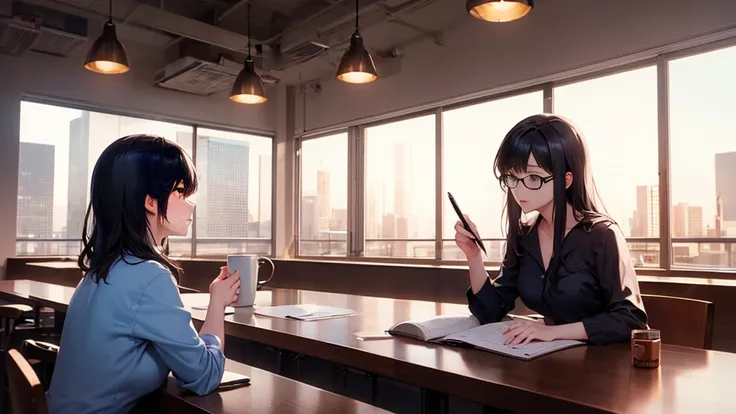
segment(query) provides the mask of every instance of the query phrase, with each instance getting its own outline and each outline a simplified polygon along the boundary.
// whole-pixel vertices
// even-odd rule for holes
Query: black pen
[[[487,257],[487,253],[482,241],[473,231],[468,224],[464,217],[464,216],[451,193],[447,192],[448,196],[455,211],[459,217],[463,225],[464,229],[473,235],[473,240],[486,255]]]

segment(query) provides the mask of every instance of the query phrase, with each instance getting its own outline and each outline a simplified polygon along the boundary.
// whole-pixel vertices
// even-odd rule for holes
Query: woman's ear
[[[145,207],[147,212],[154,215],[158,215],[158,204],[157,200],[148,195],[146,195],[145,203]]]
[[[568,189],[571,185],[573,181],[573,176],[571,172],[567,172],[565,175],[565,188]]]

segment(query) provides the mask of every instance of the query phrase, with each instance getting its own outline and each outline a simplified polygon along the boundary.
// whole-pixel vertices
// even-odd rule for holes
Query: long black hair
[[[193,194],[197,187],[197,176],[192,162],[180,146],[159,136],[149,135],[130,135],[118,139],[107,147],[96,162],[91,179],[90,203],[86,214],[82,237],[84,246],[78,260],[79,267],[97,283],[101,279],[106,282],[110,269],[118,259],[128,262],[126,256],[131,256],[142,261],[153,260],[168,268],[178,281],[181,269],[157,248],[156,243],[163,244],[164,240],[154,240],[149,224],[147,211],[145,207],[146,195],[157,201],[159,218],[162,223],[166,218],[169,197],[177,185],[183,184],[185,197]]]
[[[571,122],[560,116],[547,114],[529,116],[516,124],[507,134],[503,140],[497,153],[494,164],[494,173],[498,179],[513,171],[526,171],[530,154],[533,154],[539,166],[553,176],[553,215],[554,219],[553,234],[553,251],[548,274],[554,277],[561,263],[559,254],[565,234],[567,209],[565,204],[570,203],[576,220],[580,221],[586,219],[589,225],[608,219],[598,205],[600,201],[591,175],[589,171],[587,151],[582,134]],[[510,191],[507,191],[506,203],[507,229],[507,251],[503,265],[509,267],[516,264],[519,256],[518,239],[528,227],[522,220],[522,210]],[[573,181],[569,188],[565,188],[565,178],[567,171],[573,175]]]

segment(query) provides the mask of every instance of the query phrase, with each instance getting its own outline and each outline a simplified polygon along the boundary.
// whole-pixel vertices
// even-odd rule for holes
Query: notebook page
[[[423,321],[413,322],[424,332],[426,340],[441,338],[451,334],[465,331],[477,327],[481,324],[476,317],[472,315],[441,315]]]
[[[506,321],[479,326],[475,328],[446,337],[445,341],[456,341],[473,345],[480,348],[523,359],[531,359],[537,356],[563,349],[584,344],[580,341],[570,340],[559,340],[547,342],[538,341],[534,341],[524,345],[504,345],[504,341],[503,332],[515,321]]]

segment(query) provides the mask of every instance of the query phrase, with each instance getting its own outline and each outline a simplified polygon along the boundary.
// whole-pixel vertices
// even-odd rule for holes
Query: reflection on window
[[[160,135],[181,145],[189,153],[191,149],[191,127],[161,122],[66,108],[24,101],[21,106],[17,235],[17,255],[55,255],[74,256],[80,253],[82,228],[87,207],[89,203],[89,191],[92,172],[99,155],[113,141],[125,135],[146,133]],[[172,238],[171,255],[190,255],[192,243],[180,243],[177,238]]]
[[[478,228],[482,238],[489,240],[484,243],[489,255],[488,260],[499,262],[502,258],[505,233],[504,212],[505,195],[493,173],[493,163],[500,144],[507,132],[517,123],[528,116],[543,112],[543,92],[539,91],[443,112],[444,145],[443,164],[443,186],[445,191],[452,193],[463,212],[469,215]],[[454,239],[454,226],[458,218],[448,199],[443,197],[443,239]],[[464,255],[453,241],[446,240],[443,244],[443,259],[464,260]]]
[[[725,238],[736,239],[736,143],[736,118],[733,113],[733,96],[736,89],[736,79],[732,76],[736,71],[736,46],[671,61],[669,65],[670,128],[671,146],[671,216],[673,266],[699,269],[736,268],[736,246]],[[698,238],[725,239],[699,243]]]
[[[630,243],[632,258],[636,266],[659,266],[659,245],[656,239],[659,235],[658,136],[657,118],[657,74],[655,66],[638,69],[554,88],[554,112],[569,119],[578,126],[585,137],[588,148],[591,171],[606,211],[619,225],[626,237],[650,239]]]
[[[435,215],[435,115],[421,117],[365,128],[365,239],[364,256],[371,256],[425,258],[435,258]]]
[[[347,203],[347,172],[348,148],[347,133],[333,135],[304,141],[301,146],[301,176],[299,254],[306,256],[347,255],[347,222],[348,218]]]
[[[197,256],[214,257],[238,253],[271,254],[271,240],[272,142],[271,138],[238,133],[199,128],[197,134],[196,162],[199,179],[196,214],[196,236]]]

